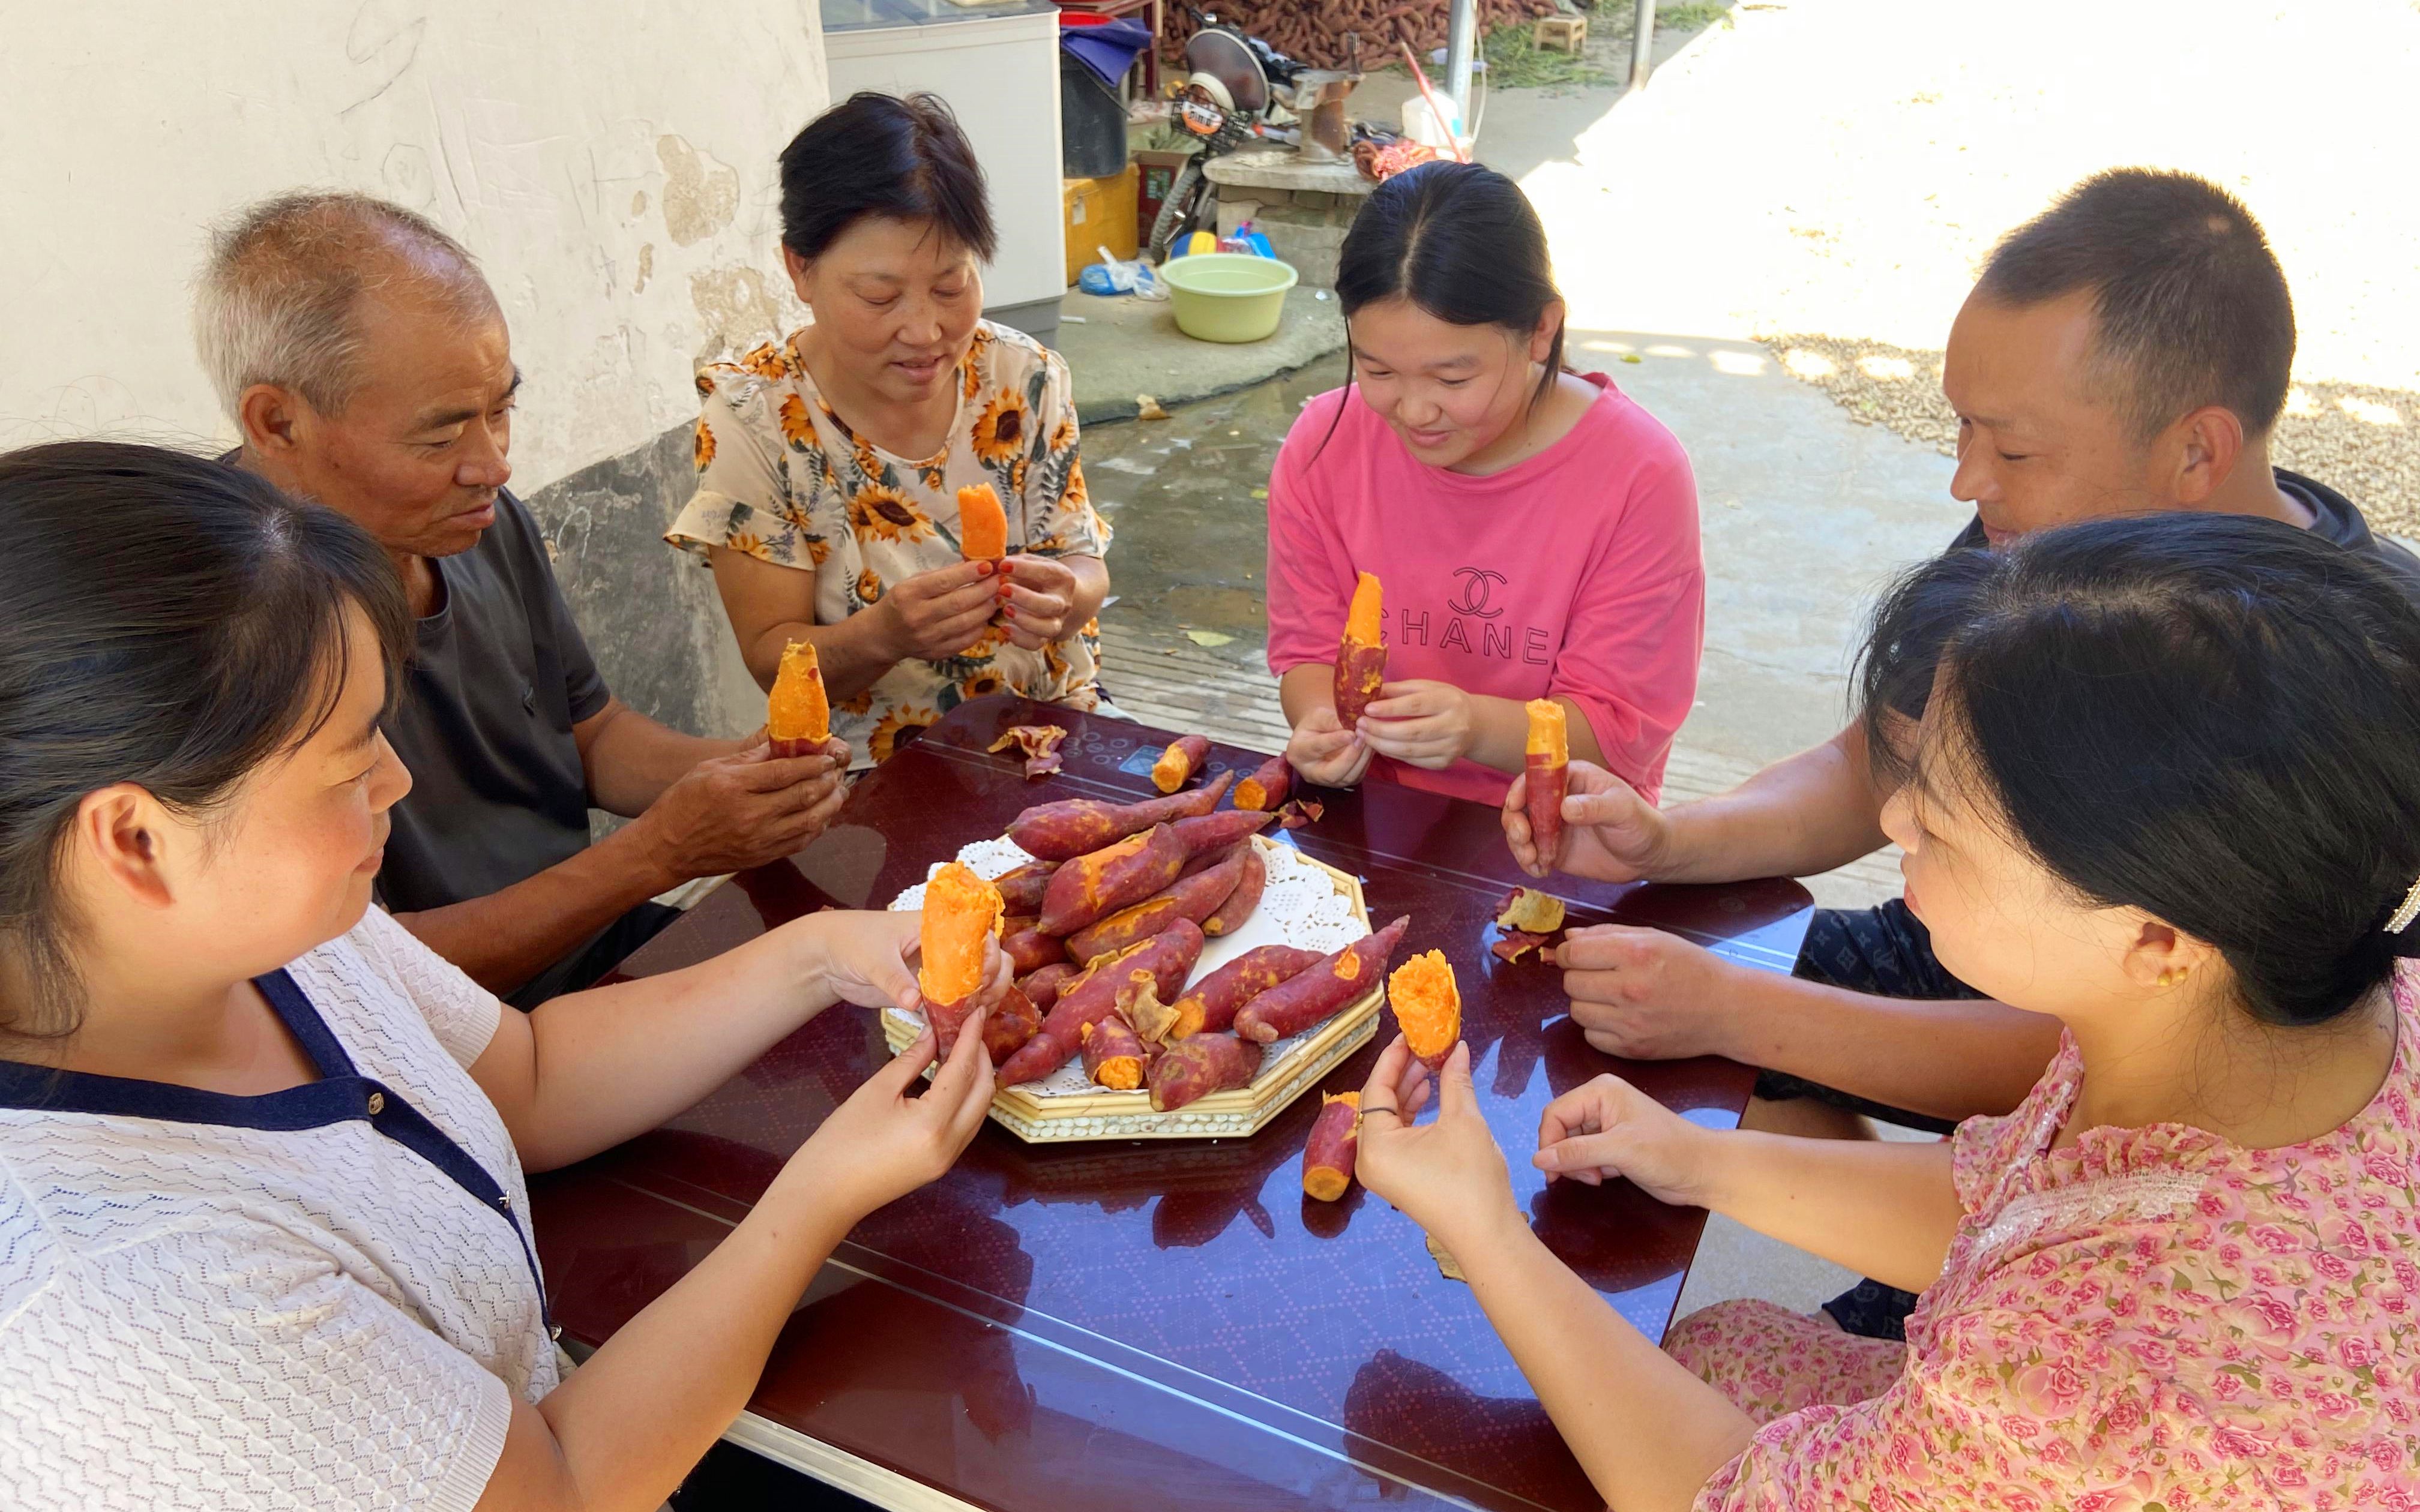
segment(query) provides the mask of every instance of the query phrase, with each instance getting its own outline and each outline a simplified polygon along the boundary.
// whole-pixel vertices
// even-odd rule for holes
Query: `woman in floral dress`
[[[980,266],[997,239],[972,149],[938,99],[860,94],[814,120],[782,154],[784,264],[814,323],[698,375],[703,409],[695,438],[696,490],[665,538],[708,560],[750,671],[768,687],[787,640],[813,640],[833,703],[834,727],[861,765],[887,760],[904,733],[931,724],[964,699],[1003,691],[1087,709],[1098,702],[1096,613],[1107,594],[1109,530],[1089,505],[1070,386],[1064,363],[1019,332],[984,321]],[[998,563],[961,559],[956,490],[990,485],[1007,510],[1009,555]]]
[[[1682,1321],[1656,1350],[1531,1234],[1472,1096],[1466,1047],[1445,1065],[1435,1122],[1413,1124],[1431,1082],[1398,1040],[1364,1090],[1359,1174],[1447,1247],[1594,1484],[1615,1508],[1970,1512],[2229,1512],[2420,1507],[2420,1026],[2410,958],[2420,954],[2420,615],[2380,567],[2292,527],[2250,517],[2169,516],[2101,521],[2037,533],[1999,553],[1951,553],[1905,579],[1878,614],[1863,688],[1872,748],[1904,764],[1884,825],[1906,851],[1907,901],[1960,980],[2064,1024],[2060,1055],[2014,1114],[1967,1120],[1947,1143],[1849,1143],[1701,1129],[1608,1074],[1565,1093],[1544,1111],[1534,1164],[1551,1180],[1627,1178],[1663,1200],[1704,1206],[1920,1296],[1903,1345],[1859,1337],[1760,1302],[1725,1303]]]

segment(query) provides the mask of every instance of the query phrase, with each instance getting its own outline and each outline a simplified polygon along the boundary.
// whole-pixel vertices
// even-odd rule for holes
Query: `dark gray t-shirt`
[[[496,522],[469,552],[429,561],[443,588],[439,609],[417,623],[417,656],[385,733],[414,779],[412,789],[392,811],[393,826],[376,889],[382,903],[397,912],[429,909],[491,894],[567,859],[589,844],[588,794],[572,726],[604,709],[610,696],[554,579],[540,532],[523,504],[507,491],[499,495]]]

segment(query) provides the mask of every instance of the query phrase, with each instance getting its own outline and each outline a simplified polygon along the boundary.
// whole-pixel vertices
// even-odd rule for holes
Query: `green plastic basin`
[[[1156,271],[1170,290],[1173,314],[1180,331],[1197,339],[1225,343],[1247,343],[1265,339],[1278,330],[1287,291],[1299,280],[1295,269],[1280,261],[1245,254],[1205,253],[1169,260]]]

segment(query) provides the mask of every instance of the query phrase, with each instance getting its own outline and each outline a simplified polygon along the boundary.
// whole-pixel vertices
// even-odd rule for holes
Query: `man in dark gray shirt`
[[[355,518],[389,549],[418,620],[418,653],[386,734],[415,779],[396,810],[379,895],[407,927],[485,985],[524,1007],[591,982],[675,916],[648,900],[687,881],[763,863],[796,851],[822,828],[845,795],[845,751],[776,761],[761,741],[710,741],[672,731],[622,705],[608,690],[557,588],[536,524],[505,486],[513,396],[520,384],[500,308],[466,251],[423,217],[361,195],[296,193],[252,207],[217,236],[196,310],[202,358],[244,438],[239,463]],[[602,841],[588,843],[591,806],[632,819]]]

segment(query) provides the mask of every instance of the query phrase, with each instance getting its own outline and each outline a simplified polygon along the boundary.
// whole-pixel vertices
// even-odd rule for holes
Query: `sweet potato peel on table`
[[[1297,798],[1285,803],[1277,810],[1279,825],[1281,829],[1290,830],[1301,827],[1316,822],[1324,815],[1324,805],[1308,798]]]
[[[996,754],[1015,747],[1026,755],[1025,776],[1030,780],[1063,771],[1063,758],[1060,748],[1069,733],[1064,728],[1054,725],[1015,726],[1005,731],[988,748]]]
[[[1500,930],[1500,937],[1489,947],[1491,953],[1509,963],[1516,963],[1525,955],[1533,951],[1538,952],[1542,962],[1549,959],[1546,949],[1551,939],[1550,935],[1508,929]]]

